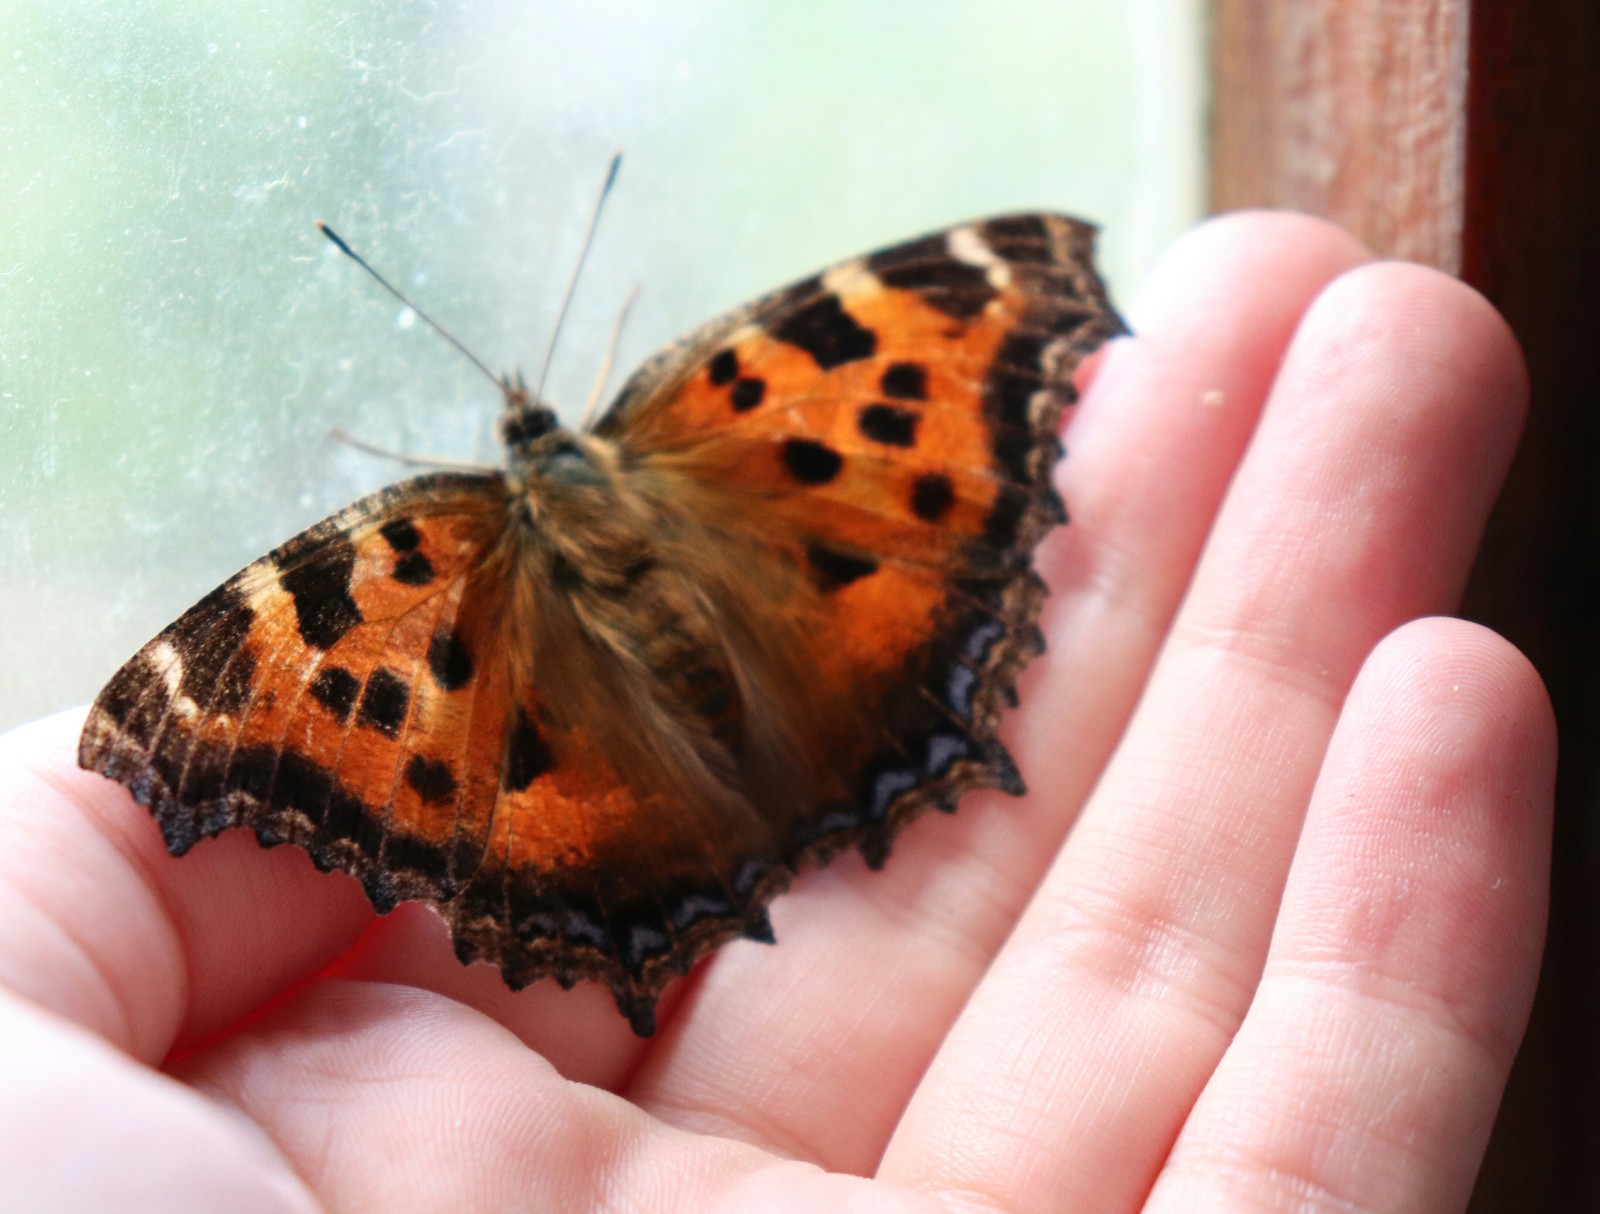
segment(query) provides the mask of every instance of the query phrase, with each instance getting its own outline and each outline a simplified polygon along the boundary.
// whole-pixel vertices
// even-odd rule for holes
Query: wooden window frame
[[[1600,765],[1600,361],[1600,309],[1592,300],[1600,275],[1600,4],[1585,0],[1217,0],[1213,13],[1212,208],[1287,207],[1328,217],[1353,231],[1380,254],[1417,260],[1461,276],[1496,304],[1518,334],[1528,360],[1534,400],[1525,438],[1485,539],[1464,610],[1515,642],[1539,667],[1555,701],[1562,742],[1550,935],[1535,1011],[1470,1209],[1475,1212],[1600,1210],[1600,1053],[1592,1044],[1600,1017],[1600,833],[1595,827]]]

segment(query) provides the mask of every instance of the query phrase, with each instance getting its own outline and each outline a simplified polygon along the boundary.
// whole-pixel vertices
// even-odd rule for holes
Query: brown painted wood
[[[1379,251],[1455,271],[1459,265],[1465,107],[1468,0],[1288,0],[1217,0],[1214,29],[1213,202],[1217,211],[1267,204],[1333,217]]]
[[[1562,742],[1550,936],[1535,1014],[1471,1206],[1473,1214],[1600,1210],[1600,302],[1600,3],[1592,0],[1217,0],[1215,7],[1212,191],[1214,207],[1288,206],[1340,221],[1380,252],[1455,270],[1493,301],[1514,327],[1527,353],[1534,399],[1526,436],[1483,546],[1464,610],[1514,641],[1540,668],[1555,702]]]

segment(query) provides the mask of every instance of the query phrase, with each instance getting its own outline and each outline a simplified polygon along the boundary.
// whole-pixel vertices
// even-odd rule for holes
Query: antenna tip
[[[314,223],[324,236],[344,253],[354,259],[359,260],[343,239],[328,225],[323,221],[317,219]]]
[[[609,190],[618,175],[622,158],[622,151],[618,149],[613,152],[603,190]]]

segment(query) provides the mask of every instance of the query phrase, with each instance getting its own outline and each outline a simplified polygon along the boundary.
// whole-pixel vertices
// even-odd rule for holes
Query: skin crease
[[[601,988],[505,990],[491,970],[456,964],[437,919],[413,906],[376,921],[354,883],[234,832],[171,860],[148,816],[118,787],[73,765],[80,711],[35,723],[0,742],[0,1209],[263,1211],[626,1209],[706,1211],[1462,1211],[1531,1001],[1545,914],[1555,730],[1538,676],[1504,640],[1450,618],[1527,405],[1516,342],[1483,299],[1440,273],[1373,259],[1344,233],[1304,217],[1246,213],[1205,224],[1176,243],[1128,315],[1138,337],[1113,344],[1068,429],[1059,483],[1074,520],[1040,546],[1050,651],[1027,670],[1005,736],[1032,790],[1023,801],[982,794],[910,828],[879,875],[852,856],[805,875],[772,908],[779,947],[733,943],[667,992],[656,1038],[636,1041]]]

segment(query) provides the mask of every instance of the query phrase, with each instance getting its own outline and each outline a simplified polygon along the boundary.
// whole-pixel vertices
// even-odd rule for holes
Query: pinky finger
[[[1317,785],[1286,890],[1266,967],[1249,1013],[1173,1148],[1146,1210],[1460,1211],[1465,1208],[1533,995],[1544,931],[1554,771],[1554,725],[1539,677],[1509,644],[1472,624],[1432,618],[1399,629],[1375,649],[1348,697]]]

